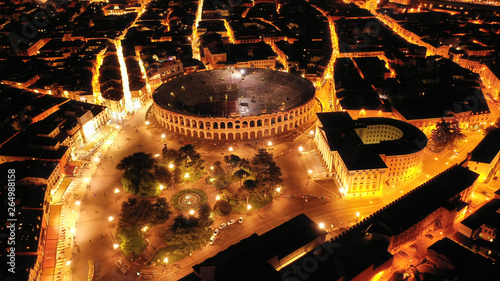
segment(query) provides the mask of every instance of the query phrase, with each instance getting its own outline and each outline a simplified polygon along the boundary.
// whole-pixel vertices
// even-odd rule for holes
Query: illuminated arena
[[[253,68],[251,69],[229,69],[198,72],[183,76],[165,83],[158,88],[153,94],[154,104],[153,108],[156,120],[160,124],[169,130],[190,137],[221,140],[245,140],[272,136],[294,130],[314,116],[314,102],[315,88],[310,81],[297,76],[282,72]]]

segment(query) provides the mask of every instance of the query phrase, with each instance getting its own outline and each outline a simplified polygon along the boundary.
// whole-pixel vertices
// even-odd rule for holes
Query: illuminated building
[[[60,167],[56,162],[48,161],[23,161],[21,162],[11,162],[0,165],[0,171],[6,175],[9,169],[15,169],[16,197],[15,219],[17,219],[15,231],[16,232],[15,247],[15,273],[13,277],[18,280],[27,280],[31,281],[42,280],[42,272],[49,269],[49,264],[55,264],[55,250],[51,248],[49,237],[50,228],[49,225],[49,213],[51,209],[50,201],[51,193],[60,181],[62,174]],[[5,231],[6,221],[0,220],[2,224],[2,232]],[[5,197],[1,195],[0,197],[1,202],[7,202]],[[7,181],[3,184],[7,189]],[[1,254],[5,257],[4,253]]]
[[[427,143],[427,138],[419,129],[407,123],[398,120],[387,118],[362,118],[354,120],[345,112],[331,112],[329,113],[318,113],[317,128],[315,138],[315,142],[329,172],[333,174],[340,186],[341,193],[345,196],[381,195],[386,188],[393,183],[408,180],[420,174],[423,166],[422,159],[424,149]]]
[[[165,83],[157,89],[153,95],[154,103],[153,109],[157,123],[169,130],[187,136],[205,139],[236,140],[252,139],[271,136],[295,130],[313,118],[315,104],[314,99],[315,90],[312,83],[300,77],[281,72],[259,69],[230,69],[198,72],[183,76]]]
[[[473,171],[480,174],[479,182],[488,182],[498,175],[498,171],[495,168],[499,162],[500,156],[500,129],[495,129],[488,133],[482,140],[471,152],[469,156],[468,167]]]

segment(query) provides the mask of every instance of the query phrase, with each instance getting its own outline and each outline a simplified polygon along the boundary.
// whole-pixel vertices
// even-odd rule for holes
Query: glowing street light
[[[312,170],[308,170],[308,173],[311,174],[314,172]]]
[[[113,216],[109,216],[108,218],[108,222],[109,220],[110,222],[114,220],[114,217]]]
[[[174,163],[173,165],[172,163],[167,166],[171,169],[175,168],[174,167]]]
[[[80,201],[76,201],[75,204],[75,205],[80,206],[81,204],[81,202]]]
[[[227,150],[232,151],[234,150],[232,146],[230,147],[229,148],[229,149]]]
[[[99,162],[99,158],[97,157],[95,158],[94,159],[95,162]]]
[[[190,210],[189,213],[190,215],[194,215],[195,211],[194,210]]]
[[[357,211],[355,215],[358,217],[360,216],[360,213],[358,212]]]
[[[277,187],[276,190],[278,193],[281,192],[281,188],[279,187]]]
[[[253,207],[252,206],[248,204],[247,206],[247,210],[249,210]]]
[[[89,178],[85,177],[87,178],[84,178],[84,182],[88,183],[89,182]]]
[[[191,177],[190,176],[189,173],[185,173],[184,177],[187,178]]]
[[[119,247],[119,244],[115,243],[114,245],[113,243],[113,248],[116,249]]]
[[[164,261],[165,264],[167,264],[169,260],[167,259],[169,258],[165,258]]]
[[[268,141],[268,146],[272,146],[274,144],[270,141]]]
[[[160,184],[159,187],[160,190],[163,190],[164,189],[164,185]]]
[[[314,131],[312,129],[309,133],[311,136],[314,135]]]
[[[216,199],[217,201],[221,199],[219,194],[218,196],[217,194]]]
[[[163,139],[165,139],[166,135],[164,134],[162,134],[161,137]]]
[[[146,121],[145,124],[147,126],[151,123],[148,121]]]
[[[121,191],[117,188],[115,188],[114,193],[119,193]]]
[[[325,228],[325,224],[323,223],[319,223],[319,227],[320,229],[324,229]]]
[[[144,232],[146,232],[148,230],[148,226],[144,226],[141,230]]]
[[[66,263],[67,267],[68,266],[71,264],[71,260],[68,260]]]
[[[300,145],[298,149],[299,151],[300,152],[301,152],[305,149],[301,146]]]

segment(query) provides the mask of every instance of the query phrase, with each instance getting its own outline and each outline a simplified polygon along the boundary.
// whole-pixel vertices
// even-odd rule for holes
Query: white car
[[[239,220],[239,224],[242,224],[243,220],[243,217],[240,217]]]
[[[211,237],[210,240],[209,245],[211,245],[211,247],[214,243],[217,237],[215,235]]]
[[[235,219],[233,219],[228,222],[227,223],[228,226],[234,223],[235,223]]]
[[[212,237],[214,237],[218,235],[219,231],[219,230],[217,227],[214,232]]]
[[[226,223],[222,223],[219,227],[221,230],[228,225]]]

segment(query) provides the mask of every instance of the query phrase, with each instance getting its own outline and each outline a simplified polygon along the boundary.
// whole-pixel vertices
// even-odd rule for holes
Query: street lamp
[[[190,215],[194,215],[195,211],[194,210],[190,210],[189,213]]]
[[[164,189],[164,185],[160,184],[159,187],[160,190],[163,190]]]
[[[167,166],[171,169],[175,168],[174,167],[174,163],[173,165],[172,163]]]
[[[301,152],[305,149],[301,146],[300,145],[298,149],[299,151],[300,152]]]
[[[268,141],[268,146],[272,146],[274,144],[270,141]]]
[[[324,229],[325,228],[325,224],[321,222],[320,224],[319,222],[319,227],[320,229]]]
[[[187,178],[191,177],[190,176],[189,173],[185,173],[184,177]]]
[[[109,216],[108,218],[108,222],[109,220],[110,222],[114,220],[114,217],[113,216]]]
[[[252,208],[251,205],[248,204],[247,206],[247,210],[250,210]]]
[[[281,188],[279,187],[277,187],[276,190],[278,193],[281,192]]]
[[[145,124],[147,126],[151,123],[148,121],[146,121]]]
[[[230,147],[229,148],[229,149],[227,150],[232,151],[234,150],[232,146]]]
[[[311,174],[314,172],[312,170],[308,170],[308,173]]]
[[[114,193],[119,193],[121,191],[117,188],[115,188]]]
[[[166,135],[164,134],[162,134],[161,137],[163,139],[165,139]]]
[[[115,243],[113,245],[114,250],[115,248],[116,250],[119,246],[119,244]]]
[[[76,201],[75,204],[76,205],[78,206],[82,203],[80,201]]]
[[[217,194],[216,198],[216,202],[217,201],[221,199],[219,194],[218,196]]]
[[[165,264],[167,264],[169,260],[167,259],[169,258],[165,258],[164,261]]]

